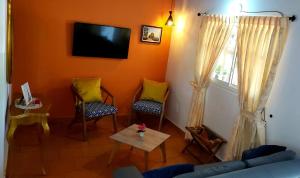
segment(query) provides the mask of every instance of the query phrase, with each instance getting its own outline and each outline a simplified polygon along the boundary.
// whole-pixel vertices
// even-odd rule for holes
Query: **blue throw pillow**
[[[246,160],[268,155],[279,152],[287,150],[285,149],[287,148],[283,146],[273,145],[262,145],[262,146],[255,148],[244,151],[242,155],[242,159],[243,161]]]
[[[179,164],[171,166],[156,169],[149,171],[143,173],[144,178],[172,178],[178,175],[194,171],[194,165],[190,164]]]

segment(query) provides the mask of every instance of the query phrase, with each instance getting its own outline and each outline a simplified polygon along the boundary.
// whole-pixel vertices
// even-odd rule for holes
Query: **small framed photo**
[[[29,86],[28,82],[27,82],[22,85],[21,86],[22,91],[26,106],[30,104],[31,103],[33,98],[32,97]]]
[[[141,42],[145,42],[152,43],[160,44],[161,42],[162,31],[162,27],[151,26],[147,25],[142,25],[141,32]]]

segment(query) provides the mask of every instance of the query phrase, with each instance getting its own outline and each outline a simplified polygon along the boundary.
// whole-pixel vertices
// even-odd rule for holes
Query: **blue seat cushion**
[[[242,161],[226,161],[224,162],[220,162],[208,164],[201,165],[195,166],[194,171],[189,173],[179,175],[174,178],[205,178],[211,176],[223,174],[229,172],[240,170],[246,168],[246,166],[244,162]]]
[[[94,102],[90,103],[86,103],[85,108],[85,116],[88,120],[89,119],[100,117],[104,117],[103,116],[115,114],[117,112],[117,108],[113,107],[115,106],[105,104],[102,102]]]
[[[190,164],[178,164],[176,165],[170,166],[161,168],[148,171],[143,173],[144,178],[172,178],[178,175],[194,171],[194,165]]]
[[[268,155],[279,152],[287,150],[285,149],[287,148],[283,146],[273,145],[262,145],[262,146],[244,151],[242,155],[242,159],[243,161],[246,160]]]
[[[160,115],[161,113],[162,108],[162,104],[158,102],[147,100],[142,100],[135,102],[133,105],[133,110],[140,112],[148,113],[151,114],[156,115]]]

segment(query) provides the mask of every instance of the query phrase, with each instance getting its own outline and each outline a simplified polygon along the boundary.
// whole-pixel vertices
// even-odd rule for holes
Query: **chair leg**
[[[76,111],[75,110],[75,115],[71,122],[69,123],[68,128],[69,130],[77,121],[78,123],[79,117],[78,116],[78,112]]]
[[[94,124],[98,124],[96,123],[101,119],[95,119],[94,122]]]
[[[164,113],[163,112],[160,116],[159,126],[158,130],[160,131],[161,129],[164,117]]]
[[[68,128],[69,129],[76,123],[76,119],[75,118],[69,123]]]
[[[87,139],[87,125],[84,117],[83,122],[83,140],[86,141]]]
[[[112,115],[112,119],[114,131],[115,134],[117,131],[117,127],[116,114],[114,114]]]
[[[188,142],[184,148],[181,153],[185,153],[186,150],[193,144],[194,140],[194,139],[190,141],[189,140],[189,144]]]

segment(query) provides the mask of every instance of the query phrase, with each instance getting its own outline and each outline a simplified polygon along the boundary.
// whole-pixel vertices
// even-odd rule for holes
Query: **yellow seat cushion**
[[[102,101],[101,88],[100,90],[101,84],[101,79],[99,78],[85,78],[83,79],[74,79],[73,81],[73,85],[76,89],[78,93],[83,99],[86,102],[91,102]]]
[[[164,97],[168,88],[168,84],[165,82],[158,82],[146,79],[144,79],[143,84],[143,90],[140,99],[143,100],[151,100],[156,101],[162,103],[164,99]]]

